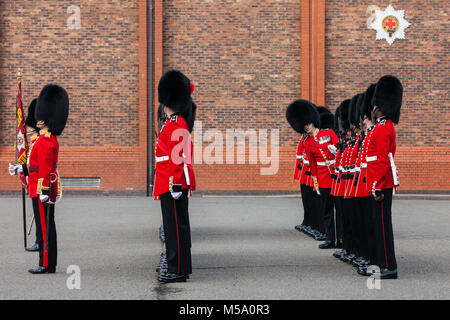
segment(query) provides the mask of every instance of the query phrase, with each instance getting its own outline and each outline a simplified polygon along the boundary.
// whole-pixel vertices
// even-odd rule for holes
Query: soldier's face
[[[304,126],[304,131],[307,133],[305,134],[312,135],[314,133],[315,127],[311,122],[310,124],[308,124]]]
[[[34,128],[27,126],[26,128],[26,132],[28,140],[31,140],[31,138],[35,133],[36,135],[36,130]]]
[[[349,138],[347,139],[351,138],[352,132],[352,130],[350,129],[346,131],[346,138]]]
[[[372,122],[371,119],[367,118],[369,117],[364,117],[363,123],[364,125],[364,129],[366,130],[372,126]]]
[[[39,120],[38,122],[37,120],[37,127],[40,129],[42,129],[46,126],[44,121],[43,120]]]

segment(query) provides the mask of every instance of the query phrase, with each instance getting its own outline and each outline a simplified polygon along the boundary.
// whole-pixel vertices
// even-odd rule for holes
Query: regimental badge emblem
[[[390,4],[384,11],[376,10],[376,17],[374,22],[369,26],[373,29],[377,31],[376,38],[378,40],[385,39],[391,46],[396,39],[405,39],[405,29],[409,27],[410,23],[404,19],[404,10],[395,10]]]

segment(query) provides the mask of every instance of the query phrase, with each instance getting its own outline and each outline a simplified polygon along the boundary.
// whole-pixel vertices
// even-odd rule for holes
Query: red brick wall
[[[199,107],[197,114],[202,123],[204,131],[214,128],[225,134],[226,129],[279,129],[282,155],[278,174],[270,176],[261,176],[259,170],[262,164],[249,164],[248,157],[245,165],[207,164],[195,165],[200,190],[296,190],[297,186],[292,179],[295,153],[285,152],[297,143],[297,137],[285,121],[285,108],[293,100],[301,97],[301,50],[300,1],[236,1],[232,0],[222,1],[218,4],[214,1],[191,1],[171,0],[163,2],[163,51],[164,55],[163,64],[164,70],[171,68],[179,68],[188,75],[197,87],[192,97]],[[209,146],[209,142],[204,142],[203,147]]]
[[[345,99],[365,90],[370,83],[376,82],[379,77],[386,74],[392,74],[399,77],[404,87],[404,95],[400,122],[396,127],[399,149],[396,157],[401,181],[401,190],[450,190],[450,175],[448,169],[450,165],[450,149],[448,137],[450,136],[450,121],[448,93],[449,72],[448,61],[449,55],[447,41],[449,35],[448,8],[448,1],[421,1],[417,0],[389,1],[338,1],[327,1],[326,14],[326,86],[325,95],[327,105],[334,109]],[[396,40],[391,47],[385,40],[375,40],[376,31],[367,28],[366,22],[370,15],[365,13],[369,5],[377,5],[383,10],[390,4],[397,10],[405,10],[405,18],[411,25],[405,30],[406,40]]]
[[[195,164],[199,190],[298,190],[298,185],[292,179],[298,137],[286,123],[284,114],[286,106],[294,99],[305,97],[317,103],[324,102],[333,109],[344,99],[364,90],[366,86],[388,72],[399,76],[405,87],[404,104],[400,123],[397,127],[399,148],[396,159],[400,172],[401,190],[450,190],[450,177],[447,169],[450,165],[448,82],[448,25],[446,1],[399,1],[393,2],[301,0],[234,1],[191,0],[153,0],[153,7],[153,81],[154,113],[157,106],[157,81],[165,70],[176,68],[183,70],[197,86],[193,96],[199,107],[198,118],[202,123],[204,132],[215,127],[225,136],[226,129],[279,129],[279,169],[277,175],[261,176],[260,169],[268,166],[260,163],[249,164],[248,147],[244,164],[225,164],[226,150],[223,155],[224,164]],[[27,105],[46,82],[55,82],[67,87],[71,100],[71,110],[68,125],[60,140],[61,150],[59,167],[63,177],[101,177],[101,190],[146,190],[147,134],[147,0],[123,1],[81,1],[81,30],[69,30],[66,26],[70,1],[19,1],[0,2],[0,131],[0,186],[0,190],[14,190],[18,188],[17,181],[7,175],[6,165],[13,160],[15,84],[15,74],[20,66],[24,75],[24,101]],[[390,47],[385,41],[375,40],[375,31],[366,28],[367,6],[376,4],[383,9],[390,3],[397,9],[405,9],[405,18],[412,24],[406,31],[406,40],[398,40]],[[196,152],[203,152],[211,143],[205,141],[196,146]]]
[[[42,87],[49,82],[58,83],[67,89],[70,97],[70,114],[66,128],[59,140],[61,147],[59,166],[62,177],[101,177],[101,190],[146,190],[146,112],[146,46],[147,42],[146,19],[146,1],[131,1],[107,0],[78,2],[81,10],[81,29],[68,29],[67,20],[72,14],[66,11],[73,1],[1,1],[0,8],[1,47],[0,52],[0,126],[2,134],[0,140],[0,172],[1,190],[17,189],[17,182],[7,175],[6,167],[8,162],[14,161],[13,145],[15,137],[15,116],[14,111],[16,88],[16,72],[21,67],[23,75],[24,102],[26,106],[38,95]]]

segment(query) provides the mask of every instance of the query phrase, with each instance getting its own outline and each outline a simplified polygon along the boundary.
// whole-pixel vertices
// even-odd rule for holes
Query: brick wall
[[[194,164],[200,190],[299,190],[292,178],[298,137],[285,121],[285,108],[294,99],[308,97],[318,103],[323,100],[333,111],[342,100],[364,90],[366,86],[388,72],[399,76],[405,86],[405,93],[401,121],[397,127],[399,148],[396,159],[400,172],[401,190],[450,190],[450,177],[447,169],[450,163],[449,131],[448,74],[448,25],[446,1],[381,1],[269,0],[265,1],[211,0],[153,0],[153,81],[154,113],[157,106],[157,82],[163,72],[171,68],[180,68],[197,84],[193,97],[198,105],[198,117],[204,133],[216,128],[225,140],[227,129],[279,130],[279,167],[276,175],[261,175],[260,170],[269,167],[257,156],[256,164],[250,163],[249,156],[252,152],[247,143],[244,164],[227,164],[225,144],[222,157],[223,164],[210,163]],[[0,190],[13,190],[18,188],[17,181],[6,174],[6,165],[13,160],[15,84],[15,74],[20,66],[24,75],[24,103],[28,104],[46,82],[56,82],[67,88],[71,99],[71,109],[68,125],[61,138],[60,172],[66,177],[101,177],[101,190],[146,190],[147,136],[147,24],[147,0],[124,1],[112,0],[80,1],[82,29],[70,30],[66,27],[71,1],[18,1],[0,2],[0,131],[0,173]],[[397,40],[391,47],[384,41],[375,41],[375,31],[366,28],[367,8],[371,4],[384,8],[390,3],[397,9],[405,9],[405,18],[412,24],[406,31],[406,40]],[[204,156],[212,142],[204,137],[195,147],[195,154]]]
[[[48,1],[1,1],[0,8],[1,48],[0,55],[0,143],[0,172],[1,190],[17,189],[17,182],[7,175],[6,167],[8,162],[14,161],[13,145],[15,137],[15,116],[16,72],[21,67],[23,75],[24,101],[26,106],[37,96],[44,85],[51,82],[65,87],[70,97],[70,114],[66,128],[59,140],[61,147],[59,166],[62,177],[101,177],[101,190],[145,190],[146,186],[146,40],[146,1],[123,1],[115,0],[83,1],[78,2],[58,0]],[[74,12],[68,14],[68,9],[73,4],[80,5],[81,29],[68,29],[67,20]]]
[[[326,14],[326,104],[335,109],[345,99],[365,90],[370,83],[376,82],[379,77],[386,74],[393,74],[400,78],[404,87],[404,95],[400,122],[396,127],[399,149],[396,157],[401,181],[401,190],[450,190],[450,173],[445,169],[450,167],[450,149],[448,137],[450,136],[450,103],[448,99],[449,68],[448,59],[449,53],[448,42],[449,30],[447,1],[370,1],[357,0],[348,1],[327,1]],[[366,23],[370,15],[365,13],[370,5],[377,5],[383,10],[390,4],[397,10],[405,10],[405,19],[411,24],[406,30],[406,40],[396,40],[391,47],[385,40],[375,40],[376,31],[367,28]]]
[[[300,14],[300,1],[259,1],[255,0],[243,1],[228,0],[219,2],[200,0],[194,1],[164,0],[163,5],[163,69],[179,68],[189,76],[196,85],[193,97],[199,108],[197,114],[202,123],[204,131],[214,128],[220,131],[225,136],[226,129],[280,129],[280,153],[283,149],[278,174],[270,176],[260,176],[261,163],[250,164],[247,156],[245,165],[205,164],[195,166],[200,190],[293,190],[297,188],[292,178],[295,154],[285,153],[286,148],[295,144],[297,139],[296,135],[287,124],[285,118],[285,108],[291,101],[300,97],[301,64],[300,59],[301,37]],[[204,142],[202,147],[207,147],[211,142]],[[226,155],[225,150],[223,156],[224,163]]]

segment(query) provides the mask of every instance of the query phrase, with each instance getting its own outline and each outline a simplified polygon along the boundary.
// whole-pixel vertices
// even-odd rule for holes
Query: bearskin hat
[[[190,133],[192,132],[194,125],[196,114],[197,107],[195,103],[192,100],[192,107],[187,110],[186,112],[182,113],[181,114],[181,115],[185,120],[188,126],[188,129]]]
[[[348,120],[351,126],[352,124],[355,125],[356,125],[357,119],[355,119],[354,115],[356,110],[358,106],[358,101],[360,94],[355,94],[357,95],[353,96],[350,102],[348,112]]]
[[[376,85],[374,93],[372,99],[372,105],[380,110],[386,117],[390,119],[396,124],[399,122],[400,114],[400,110],[402,103],[403,87],[400,81],[397,77],[391,75],[387,75],[380,78]]]
[[[367,89],[364,95],[364,98],[361,105],[360,106],[360,116],[362,120],[366,117],[370,119],[371,118],[371,114],[373,107],[372,102],[372,98],[375,90],[376,84],[371,84]]]
[[[350,129],[350,123],[349,119],[350,107],[351,99],[347,99],[342,103],[340,107],[340,117],[341,125],[343,130],[346,131]]]
[[[193,86],[188,78],[181,72],[177,70],[170,70],[163,75],[160,80],[158,86],[158,98],[160,103],[165,105],[172,109],[174,112],[181,113],[187,112],[191,107],[192,102],[191,98],[191,94],[193,90]]]
[[[333,114],[330,112],[322,112],[324,113],[320,114],[320,125],[319,129],[333,129],[334,127],[335,118]]]
[[[25,121],[26,126],[34,128],[38,133],[39,131],[39,129],[37,127],[37,122],[35,118],[35,111],[36,107],[37,99],[33,99],[28,108],[28,113],[26,118]]]
[[[331,113],[331,112],[327,107],[323,106],[317,106],[317,110],[319,113],[320,116],[323,113]]]
[[[320,125],[320,121],[319,114],[316,107],[309,101],[300,99],[295,101],[289,105],[286,111],[286,117],[288,122],[295,131],[302,134],[305,133],[304,129],[305,125],[312,123],[318,129]]]
[[[63,132],[66,124],[69,112],[69,98],[65,89],[57,85],[49,84],[43,88],[36,102],[35,117],[36,121],[42,120],[48,127],[51,133],[57,136]]]

